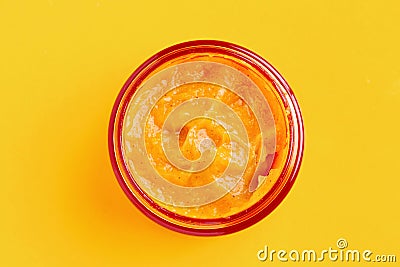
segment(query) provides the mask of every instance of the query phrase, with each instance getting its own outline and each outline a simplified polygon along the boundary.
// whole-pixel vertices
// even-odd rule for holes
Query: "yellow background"
[[[292,263],[259,262],[255,254],[266,245],[273,249],[311,249],[320,250],[336,246],[336,239],[345,237],[351,249],[370,249],[375,253],[400,255],[399,175],[400,123],[400,1],[249,1],[187,1],[63,1],[55,0],[21,1],[1,0],[0,7],[1,163],[0,175],[1,233],[0,266],[239,266],[296,265]],[[122,85],[135,68],[154,53],[170,45],[193,39],[219,39],[240,44],[260,54],[276,67],[287,80],[295,92],[304,116],[306,141],[303,165],[295,185],[283,203],[269,216],[257,224],[236,234],[211,238],[191,237],[167,230],[149,220],[132,205],[118,186],[109,162],[107,147],[107,127],[112,105]],[[347,264],[326,262],[324,266],[339,266]]]

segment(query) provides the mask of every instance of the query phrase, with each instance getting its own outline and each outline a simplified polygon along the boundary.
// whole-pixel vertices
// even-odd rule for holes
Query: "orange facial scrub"
[[[157,196],[154,200],[163,208],[180,215],[193,218],[223,218],[247,209],[268,192],[279,178],[287,151],[286,122],[284,118],[282,106],[274,97],[273,93],[251,93],[258,85],[246,77],[236,76],[235,72],[217,63],[207,64],[199,62],[197,65],[173,70],[163,74],[154,82],[150,81],[146,93],[131,103],[127,111],[123,136],[124,150],[132,173],[138,173],[137,178],[148,191],[151,196]],[[201,204],[178,204],[183,202],[173,202],[175,190],[186,188],[204,188],[202,195],[212,191],[207,186],[217,181],[215,187],[223,193],[218,197],[208,200],[203,195]],[[163,191],[164,185],[157,187],[157,179],[151,179],[156,175],[172,185],[168,195]],[[209,77],[217,74],[224,78],[222,82],[211,82]],[[205,110],[211,115],[196,116],[190,119],[189,113],[199,114]],[[223,191],[219,188],[228,188],[230,190]],[[140,153],[134,154],[136,148]],[[145,159],[138,155],[146,155]],[[176,147],[171,146],[176,141]],[[175,164],[176,159],[181,162]],[[195,192],[192,198],[196,198]]]

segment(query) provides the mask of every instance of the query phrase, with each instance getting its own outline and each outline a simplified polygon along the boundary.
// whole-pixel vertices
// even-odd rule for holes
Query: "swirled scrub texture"
[[[240,72],[219,63],[195,62],[173,67],[146,82],[146,87],[130,103],[125,116],[122,140],[124,154],[131,172],[142,188],[147,188],[147,193],[163,208],[177,214],[188,217],[205,219],[224,218],[245,210],[257,202],[274,186],[282,170],[287,152],[287,124],[280,104],[272,93],[262,93],[256,84]],[[179,193],[181,189],[197,189],[186,193]]]

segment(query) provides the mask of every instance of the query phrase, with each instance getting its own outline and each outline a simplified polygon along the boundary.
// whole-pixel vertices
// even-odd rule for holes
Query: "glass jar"
[[[112,111],[109,127],[109,149],[112,166],[121,188],[136,207],[152,220],[168,228],[182,233],[207,236],[228,234],[249,227],[271,213],[287,195],[295,180],[302,160],[304,137],[303,124],[300,109],[292,91],[282,76],[264,59],[250,50],[234,44],[215,40],[199,40],[178,44],[165,49],[148,59],[133,72],[118,95]]]

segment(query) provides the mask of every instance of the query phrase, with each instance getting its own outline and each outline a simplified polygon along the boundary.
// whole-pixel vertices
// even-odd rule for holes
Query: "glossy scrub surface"
[[[146,110],[146,116],[143,131],[136,127],[139,123],[135,120],[140,112],[137,107],[139,102],[131,102],[125,116],[124,129],[122,137],[123,150],[129,167],[132,172],[140,166],[146,159],[130,156],[132,149],[138,141],[133,137],[140,132],[144,135],[144,145],[148,159],[151,165],[159,175],[172,184],[185,187],[197,187],[209,184],[221,177],[228,166],[230,162],[245,162],[245,168],[242,176],[232,189],[216,200],[203,205],[193,206],[185,206],[170,204],[154,199],[162,208],[187,217],[207,219],[227,217],[244,210],[254,204],[271,189],[279,177],[287,151],[287,127],[286,122],[283,118],[281,106],[273,94],[261,94],[267,102],[268,110],[272,111],[272,126],[264,135],[273,134],[274,142],[274,151],[269,153],[263,163],[263,147],[262,143],[263,137],[257,118],[253,103],[249,103],[238,94],[225,86],[207,82],[192,82],[182,84],[171,89],[164,94],[153,103],[145,108],[146,102],[140,102],[141,108]],[[184,158],[191,161],[199,160],[211,141],[215,149],[212,162],[200,171],[191,172],[178,167],[166,156],[163,145],[163,126],[173,111],[185,102],[202,98],[215,100],[222,103],[233,111],[243,124],[248,140],[248,158],[242,153],[231,153],[236,149],[227,130],[218,121],[204,117],[196,118],[185,123],[178,132],[179,152]],[[258,173],[259,164],[269,164],[268,173]],[[211,108],[222,118],[228,115],[222,110],[218,110],[218,105]],[[223,179],[219,182],[220,186],[228,186],[229,181]],[[147,94],[152,95],[151,90],[159,90],[158,85],[148,90]],[[146,175],[140,179],[145,179]]]

